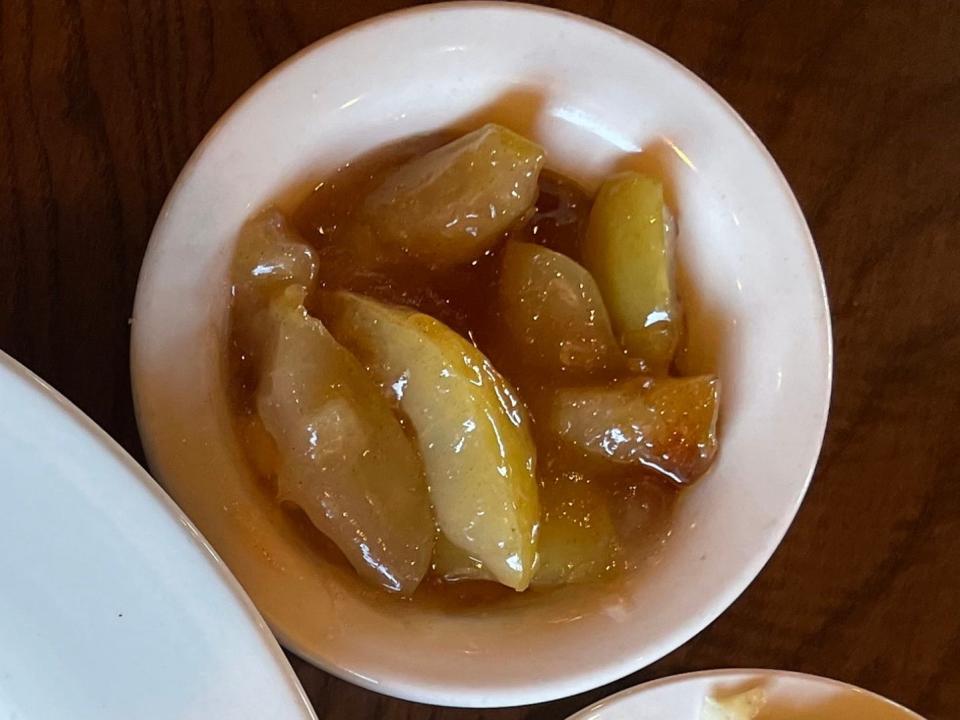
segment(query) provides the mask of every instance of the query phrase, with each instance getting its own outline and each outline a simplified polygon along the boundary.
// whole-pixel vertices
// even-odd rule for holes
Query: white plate
[[[920,716],[878,695],[844,683],[812,675],[776,670],[746,670],[730,669],[707,671],[669,677],[641,685],[610,697],[572,716],[569,720],[699,720],[705,697],[712,695],[719,697],[758,686],[763,687],[768,703],[756,720],[923,720]]]
[[[196,530],[155,483],[115,442],[53,389],[0,352],[0,685],[0,718],[23,720],[66,718],[73,720],[208,720],[212,718],[306,720],[315,717],[280,648],[233,577]]]
[[[132,331],[132,374],[139,426],[153,472],[227,562],[284,644],[320,667],[374,690],[433,704],[492,706],[533,703],[586,690],[623,676],[672,651],[710,623],[747,587],[782,539],[804,495],[820,448],[829,403],[831,360],[829,317],[818,259],[801,212],[775,163],[739,117],[707,86],[669,58],[633,38],[580,17],[515,4],[457,3],[425,6],[365,23],[310,46],[259,83],[231,108],[198,148],[172,190],[151,237],[139,279]],[[571,588],[544,598],[470,612],[440,612],[417,604],[386,603],[314,553],[254,476],[232,429],[223,360],[230,293],[228,268],[238,230],[253,211],[373,148],[417,133],[475,126],[486,120],[498,120],[542,142],[550,164],[591,187],[614,168],[652,160],[666,180],[679,218],[679,253],[696,367],[717,371],[722,381],[721,450],[713,470],[680,498],[673,535],[656,562],[613,588]]]

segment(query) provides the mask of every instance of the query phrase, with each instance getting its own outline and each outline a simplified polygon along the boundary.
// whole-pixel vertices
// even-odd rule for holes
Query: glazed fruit
[[[259,450],[261,468],[273,459],[278,499],[300,506],[316,527],[333,540],[362,577],[390,591],[411,595],[428,569],[435,533],[422,466],[413,446],[374,383],[356,359],[302,306],[308,288],[299,282],[312,279],[306,252],[297,251],[297,243],[273,217],[267,233],[262,220],[245,229],[233,277],[245,315],[236,317],[251,352],[258,358],[255,406],[258,422],[273,442],[273,454]],[[265,440],[260,434],[259,448]]]
[[[422,457],[439,526],[447,539],[483,564],[498,581],[517,590],[526,589],[532,576],[539,511],[535,477],[536,453],[525,409],[510,384],[497,372],[478,349],[438,320],[407,307],[391,306],[353,293],[337,292],[325,302],[334,335],[357,355],[383,389],[391,395],[414,432]]]
[[[520,242],[509,242],[503,254],[498,296],[504,331],[508,341],[517,351],[524,362],[541,371],[555,375],[586,375],[615,367],[624,358],[613,333],[608,315],[596,283],[585,268],[570,258],[543,246]]]
[[[617,569],[621,548],[609,509],[607,496],[594,484],[578,473],[568,472],[548,479],[543,483],[541,494],[543,509],[539,548],[539,562],[533,585],[538,586],[550,586],[599,580]]]
[[[288,537],[319,563],[352,565],[361,579],[430,607],[470,607],[507,600],[532,587],[537,595],[566,586],[610,581],[638,567],[670,537],[670,513],[679,491],[707,471],[717,452],[720,381],[713,375],[677,378],[685,332],[674,268],[676,228],[659,179],[631,172],[610,176],[593,198],[573,180],[543,167],[546,153],[535,143],[499,125],[486,125],[458,138],[422,136],[349,163],[313,184],[291,213],[297,232],[277,209],[256,216],[242,230],[234,256],[227,390],[238,440],[249,461],[256,488],[250,497],[273,503],[270,522],[282,522]]]
[[[436,269],[473,261],[501,240],[504,231],[527,211],[537,197],[537,182],[543,160],[543,151],[538,145],[499,125],[487,125],[452,142],[398,167],[361,204],[361,223],[371,230],[377,246],[397,258],[407,257]]]
[[[719,382],[715,376],[698,376],[686,378],[637,378],[614,385],[564,389],[555,393],[548,422],[551,432],[562,442],[590,456],[614,463],[638,465],[651,469],[680,484],[690,483],[707,469],[717,449],[716,427],[718,412]]]
[[[616,331],[628,354],[643,361],[651,371],[663,373],[668,367],[676,349],[680,334],[680,309],[676,293],[673,266],[675,234],[672,219],[663,201],[663,191],[660,181],[638,173],[630,172],[612,177],[602,185],[594,202],[582,248],[583,262],[596,279],[607,305]]]

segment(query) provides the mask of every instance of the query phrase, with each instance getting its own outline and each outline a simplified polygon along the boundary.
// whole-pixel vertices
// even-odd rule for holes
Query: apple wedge
[[[314,279],[312,252],[288,231],[280,215],[272,214],[256,220],[243,229],[233,268],[235,337],[243,344],[242,351],[256,359],[254,403],[257,417],[242,425],[242,439],[255,445],[248,449],[259,473],[275,475],[279,500],[299,505],[314,525],[337,545],[361,577],[394,592],[411,595],[428,570],[436,533],[422,466],[413,446],[379,389],[356,359],[304,307],[305,285]]]
[[[535,473],[536,453],[526,413],[514,390],[476,347],[436,319],[407,307],[386,305],[366,297],[341,291],[323,298],[333,335],[356,354],[387,394],[393,398],[415,434],[426,471],[426,476],[439,527],[448,540],[477,560],[502,584],[523,591],[531,580],[536,550],[539,510]]]
[[[534,587],[579,583],[600,579],[617,569],[621,548],[605,496],[584,478],[575,473],[564,473],[557,477],[547,479],[541,488],[542,522],[540,533],[538,567],[532,583]]]
[[[689,483],[707,470],[717,450],[716,424],[719,406],[719,380],[714,376],[705,375],[686,378],[637,378],[611,386],[570,388],[557,391],[553,398],[548,420],[549,429],[561,442],[578,450],[585,455],[615,463],[641,465],[656,471],[680,484]]]
[[[540,499],[542,514],[538,543],[538,557],[531,587],[549,587],[601,579],[618,568],[621,550],[615,527],[604,495],[575,472],[546,480],[540,487]],[[441,533],[435,546],[432,566],[435,573],[446,581],[489,580],[493,578],[480,561],[452,543]]]
[[[667,370],[675,352],[681,331],[680,308],[676,293],[673,263],[674,259],[675,227],[672,218],[664,203],[661,182],[634,171],[616,175],[603,183],[595,199],[582,248],[582,260],[599,286],[620,341],[630,356],[642,360],[650,371],[661,374]]]
[[[614,336],[609,317],[596,282],[585,268],[567,256],[542,246],[524,242],[509,242],[503,254],[498,292],[501,316],[508,341],[519,351],[522,361],[535,368],[551,374],[585,375],[613,367],[623,355]]]
[[[499,125],[489,124],[450,143],[406,163],[387,175],[383,182],[362,202],[359,223],[370,231],[379,249],[396,258],[409,257],[430,267],[443,268],[472,261],[503,239],[503,232],[534,204],[538,191],[538,178],[545,154],[538,145]]]

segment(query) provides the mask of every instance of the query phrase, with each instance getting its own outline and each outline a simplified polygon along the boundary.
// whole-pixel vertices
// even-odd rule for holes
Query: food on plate
[[[548,418],[549,429],[560,441],[588,455],[621,464],[639,464],[650,468],[681,484],[687,483],[704,473],[717,451],[716,425],[718,416],[719,382],[715,376],[695,376],[683,378],[635,378],[604,386],[565,388],[555,392]]]
[[[549,157],[539,145],[505,128],[488,125],[451,140],[417,138],[346,166],[320,182],[288,212],[273,208],[254,216],[241,230],[234,256],[228,363],[229,394],[237,435],[266,502],[306,517],[296,531],[326,536],[338,550],[316,542],[318,556],[339,551],[366,582],[412,600],[447,591],[487,598],[492,590],[539,593],[609,579],[631,570],[662,540],[676,493],[706,472],[717,452],[720,380],[712,375],[677,377],[673,360],[685,332],[672,267],[677,229],[658,179],[630,172],[603,182],[595,199],[573,181],[543,167]]]
[[[595,281],[586,269],[568,256],[536,244],[510,241],[504,248],[498,289],[505,339],[522,354],[524,361],[546,373],[557,375],[564,373],[584,376],[614,368],[625,359],[615,338],[606,309]]]
[[[705,699],[701,713],[700,720],[752,720],[758,717],[766,703],[766,697],[762,688],[757,687],[720,699],[710,696]]]
[[[608,179],[601,187],[594,202],[582,248],[583,261],[598,283],[620,339],[628,353],[645,361],[651,370],[662,371],[670,364],[678,344],[681,328],[674,270],[676,231],[672,214],[664,202],[662,185],[659,180],[636,172],[626,172]]]
[[[553,586],[601,579],[617,568],[622,550],[621,541],[617,534],[609,505],[611,501],[596,485],[579,473],[569,472],[545,478],[542,485],[543,513],[539,544],[539,564],[533,580],[534,586]]]
[[[371,230],[376,245],[396,257],[408,256],[433,267],[446,267],[474,260],[501,240],[501,235],[530,208],[536,198],[538,178],[544,156],[542,148],[512,131],[497,125],[488,125],[393,169],[360,205],[360,223]]]
[[[405,306],[390,306],[360,295],[340,291],[331,297],[329,315],[334,333],[355,353],[375,380],[386,390],[409,424],[420,451],[438,525],[447,540],[479,560],[498,581],[519,591],[527,588],[532,577],[539,517],[536,478],[536,451],[525,410],[514,390],[474,345],[436,319]]]
[[[610,499],[576,472],[542,481],[540,487],[541,522],[537,546],[537,567],[530,584],[534,587],[546,587],[599,580],[616,570],[621,559],[622,548],[609,507]],[[453,582],[468,580],[496,580],[481,559],[456,546],[442,535],[435,546],[433,571],[443,580]]]
[[[412,593],[428,569],[435,533],[422,467],[412,444],[373,381],[353,355],[338,343],[319,319],[311,316],[302,305],[313,275],[309,250],[284,234],[284,223],[274,214],[248,223],[241,237],[233,274],[238,306],[248,310],[234,319],[256,366],[257,389],[253,400],[257,416],[275,445],[277,500],[295,503],[334,542],[363,577],[387,589],[403,593]]]

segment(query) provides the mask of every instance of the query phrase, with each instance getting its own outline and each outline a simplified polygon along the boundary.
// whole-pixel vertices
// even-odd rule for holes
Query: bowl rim
[[[701,670],[664,676],[625,689],[604,698],[574,713],[566,720],[603,720],[603,715],[598,713],[611,705],[641,694],[663,687],[706,679],[714,679],[718,681],[739,681],[739,676],[748,675],[766,681],[782,678],[797,680],[833,688],[839,690],[861,694],[901,712],[904,720],[924,720],[924,718],[904,705],[878,693],[838,679],[804,672],[771,668],[746,668],[733,667]]]
[[[442,14],[465,15],[492,10],[524,16],[546,16],[618,38],[691,80],[748,137],[750,144],[777,183],[776,192],[787,200],[794,216],[791,221],[805,238],[805,250],[812,259],[817,292],[822,308],[821,323],[825,377],[821,377],[817,388],[822,390],[821,411],[810,431],[817,427],[815,449],[793,502],[785,508],[777,527],[749,567],[744,567],[724,593],[718,593],[710,609],[677,626],[651,653],[612,658],[587,670],[565,673],[547,682],[532,681],[505,689],[434,684],[411,677],[378,679],[366,676],[316,656],[267,619],[281,644],[306,662],[341,679],[373,691],[410,701],[460,707],[510,707],[547,701],[587,691],[622,678],[661,659],[695,637],[726,611],[746,590],[770,560],[792,524],[813,479],[825,434],[831,401],[834,359],[832,323],[823,271],[811,232],[798,202],[777,163],[755,133],[722,96],[696,74],[659,49],[630,34],[599,21],[559,9],[501,0],[451,0],[443,2],[400,9],[363,20],[316,40],[268,71],[235,100],[210,128],[183,167],[163,203],[142,260],[134,303],[133,318],[147,302],[144,280],[154,262],[165,217],[170,214],[207,151],[227,124],[266,86],[279,81],[287,69],[341,39],[415,17]],[[139,359],[138,336],[135,323],[130,345],[130,367],[135,415],[147,462],[151,469],[161,467],[150,434],[146,431],[136,367]]]

